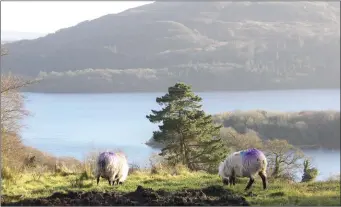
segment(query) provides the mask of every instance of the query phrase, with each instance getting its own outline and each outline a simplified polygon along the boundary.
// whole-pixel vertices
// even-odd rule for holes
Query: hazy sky
[[[152,2],[153,1],[117,1],[113,2],[105,1],[100,2],[90,1],[79,2],[75,1],[68,2],[66,1],[55,2],[49,1],[32,1],[28,2],[20,1],[15,2],[9,1],[1,2],[1,31],[8,31],[32,32],[43,33],[49,33],[54,32],[62,28],[73,26],[82,21],[94,19],[107,14],[114,13],[118,13],[127,9],[135,7]]]

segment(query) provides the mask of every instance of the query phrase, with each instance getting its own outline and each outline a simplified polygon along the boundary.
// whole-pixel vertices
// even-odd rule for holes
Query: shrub
[[[137,164],[131,163],[133,164],[129,164],[129,170],[128,174],[132,174],[138,171],[141,171],[141,169],[139,165]]]
[[[32,173],[32,177],[34,181],[36,181],[40,180],[40,179],[44,174],[44,172],[45,174],[47,170],[47,166],[38,166]]]
[[[341,179],[341,174],[333,174],[335,175],[331,175],[328,179],[328,181],[340,181]]]
[[[87,172],[85,171],[82,173],[77,177],[76,178],[76,179],[71,181],[71,187],[76,188],[81,188],[85,187],[84,181],[89,179],[89,176]]]
[[[303,173],[304,171],[301,182],[310,182],[315,180],[318,174],[318,170],[316,168],[312,168],[311,166],[311,162],[307,159],[305,159],[303,163],[303,168],[304,166]]]
[[[8,180],[12,180],[14,177],[13,173],[10,168],[6,166],[2,166],[1,169],[1,178],[4,179]]]

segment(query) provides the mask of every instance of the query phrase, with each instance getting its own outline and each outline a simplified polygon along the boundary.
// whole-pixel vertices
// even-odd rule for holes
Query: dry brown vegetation
[[[19,136],[22,126],[20,122],[23,118],[29,115],[29,112],[25,109],[24,102],[25,97],[19,92],[20,89],[28,85],[38,82],[40,80],[30,80],[11,74],[2,74],[1,77],[1,165],[2,177],[11,177],[18,172],[31,171],[42,173],[45,171],[66,171],[66,169],[75,171],[79,167],[80,162],[73,158],[58,158],[23,144],[20,136]],[[1,56],[7,55],[7,51],[3,48],[1,48]]]

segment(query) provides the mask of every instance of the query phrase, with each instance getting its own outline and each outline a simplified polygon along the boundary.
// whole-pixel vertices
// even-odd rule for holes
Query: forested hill
[[[9,54],[1,59],[2,72],[12,72],[33,77],[44,76],[46,80],[29,88],[28,90],[46,92],[103,92],[126,91],[161,91],[178,81],[183,81],[192,85],[194,90],[238,90],[261,89],[322,88],[340,88],[340,2],[221,2],[184,2],[180,3],[166,2],[156,2],[119,13],[106,15],[95,20],[83,22],[73,27],[61,29],[55,33],[33,40],[25,40],[3,45],[9,50]]]
[[[247,142],[251,142],[257,140],[282,139],[286,140],[291,144],[303,148],[310,147],[317,148],[340,149],[340,111],[311,111],[289,112],[275,112],[258,110],[256,111],[235,111],[218,114],[213,116],[215,124],[222,124],[221,137],[225,142],[232,137],[236,137]],[[149,146],[157,148],[163,147],[163,145],[155,142],[154,140],[150,139],[147,143]]]

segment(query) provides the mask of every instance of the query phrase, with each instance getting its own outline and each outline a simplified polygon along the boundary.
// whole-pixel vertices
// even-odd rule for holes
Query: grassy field
[[[183,172],[177,175],[163,174],[152,174],[149,172],[140,172],[138,171],[131,174],[123,185],[119,186],[109,186],[107,181],[102,179],[98,187],[95,179],[82,175],[69,175],[65,176],[50,174],[44,174],[40,177],[29,174],[23,174],[11,181],[7,180],[2,180],[2,195],[8,196],[12,201],[16,201],[28,198],[33,198],[46,197],[55,192],[78,191],[98,191],[100,192],[109,191],[130,192],[135,191],[138,185],[148,188],[159,189],[163,189],[169,191],[176,191],[184,188],[193,189],[198,189],[214,185],[222,185],[218,176],[199,172],[195,173]],[[247,193],[243,191],[247,183],[247,179],[239,179],[235,187],[224,187],[242,196],[245,196],[247,201],[252,205],[340,205],[340,181],[331,181],[308,183],[295,183],[291,184],[286,181],[269,181],[269,187],[265,192],[261,187],[261,180],[257,177],[255,183],[251,190],[253,194],[252,196],[246,196]]]

